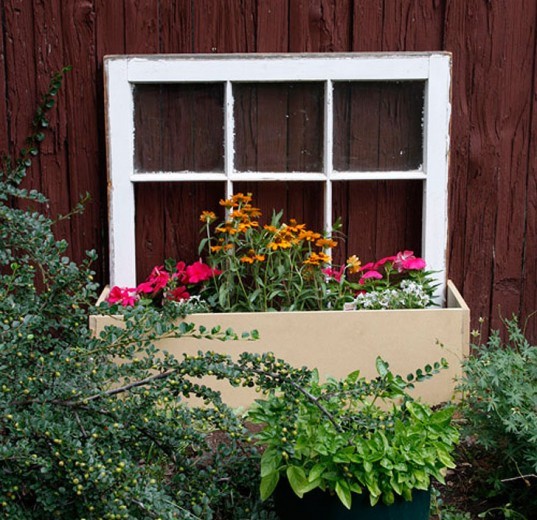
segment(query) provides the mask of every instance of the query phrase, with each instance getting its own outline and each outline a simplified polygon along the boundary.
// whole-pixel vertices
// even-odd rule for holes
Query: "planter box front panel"
[[[219,325],[224,329],[229,327],[238,333],[257,329],[261,338],[257,341],[206,341],[189,338],[159,340],[157,347],[181,359],[184,353],[195,354],[201,349],[227,353],[235,356],[245,351],[258,353],[269,352],[295,366],[317,368],[322,376],[343,377],[356,370],[368,378],[376,378],[375,361],[378,355],[389,363],[394,372],[405,375],[445,357],[449,363],[449,369],[443,371],[432,379],[417,385],[414,394],[433,405],[453,398],[455,385],[454,379],[461,374],[460,362],[469,352],[469,309],[453,284],[448,282],[448,307],[444,309],[369,311],[328,311],[306,312],[202,314],[188,316],[185,321],[210,328]],[[252,389],[231,387],[228,383],[207,377],[203,382],[222,392],[224,401],[233,406],[248,406],[258,395]],[[106,325],[121,325],[121,317],[91,316],[90,325],[95,334],[99,334]]]

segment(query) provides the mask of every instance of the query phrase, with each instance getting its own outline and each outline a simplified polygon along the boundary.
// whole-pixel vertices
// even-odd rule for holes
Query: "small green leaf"
[[[271,496],[275,489],[279,481],[280,476],[278,471],[261,478],[260,487],[260,494],[263,501],[267,499]]]
[[[347,509],[350,509],[352,504],[352,498],[350,489],[346,481],[342,480],[337,482],[335,488],[336,493],[343,504]]]
[[[289,466],[286,471],[287,477],[290,485],[296,495],[302,498],[304,491],[310,483],[308,481],[303,468],[296,466]]]
[[[376,360],[376,369],[378,373],[381,377],[385,377],[388,374],[389,370],[389,364],[386,362],[379,356]]]

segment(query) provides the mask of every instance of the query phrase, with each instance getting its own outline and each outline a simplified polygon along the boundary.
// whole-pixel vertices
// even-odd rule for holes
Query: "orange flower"
[[[201,215],[200,216],[200,221],[211,224],[211,222],[215,221],[217,217],[216,216],[214,212],[210,211],[203,211]]]
[[[242,207],[242,210],[251,217],[253,218],[257,218],[261,216],[263,214],[262,213],[259,208],[253,207],[251,205],[247,204]]]
[[[215,229],[216,232],[221,233],[227,233],[231,235],[235,234],[238,232],[231,222],[229,222],[229,221],[225,223],[224,227],[220,226]]]
[[[289,231],[294,233],[298,233],[305,229],[306,225],[304,224],[298,224],[296,220],[297,219],[290,219],[289,224],[284,224],[284,225]]]
[[[348,271],[351,275],[352,274],[359,272],[361,268],[361,262],[357,256],[353,255],[347,259],[347,265]]]
[[[318,265],[330,262],[331,258],[330,256],[323,253],[318,253],[312,252],[310,255],[303,263],[307,265]]]
[[[234,195],[228,200],[230,200],[234,203],[238,204],[242,203],[243,204],[248,204],[252,199],[252,194],[248,192],[247,196],[242,193],[238,193]]]
[[[230,208],[238,207],[238,204],[236,203],[231,199],[223,200],[222,198],[219,202],[220,205],[229,209]]]
[[[238,232],[243,233],[245,232],[252,227],[251,223],[247,222],[242,222],[237,225]]]
[[[286,249],[291,247],[293,243],[289,241],[280,236],[275,236],[274,241],[269,243],[268,247],[274,251],[278,250],[279,249]]]
[[[211,252],[218,252],[222,250],[223,246],[219,245],[215,245],[210,247]]]
[[[274,234],[278,232],[278,228],[274,227],[276,226],[268,225],[263,225],[264,229]]]
[[[322,248],[332,248],[338,246],[337,242],[329,238],[321,238],[316,241],[315,245]]]
[[[241,257],[240,261],[243,263],[247,263],[252,264],[256,261],[261,262],[265,260],[265,256],[260,254],[258,254],[252,249],[250,249],[247,255]]]
[[[321,238],[321,234],[310,230],[303,230],[299,233],[298,238],[300,240],[304,240],[308,241],[313,242]]]
[[[233,211],[230,216],[233,220],[239,220],[248,219],[248,216],[244,213],[242,209],[237,209]]]

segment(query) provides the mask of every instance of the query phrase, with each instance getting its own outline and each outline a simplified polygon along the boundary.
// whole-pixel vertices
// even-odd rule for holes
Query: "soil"
[[[459,512],[461,516],[456,517],[456,520],[468,519],[475,520],[481,519],[478,515],[487,513],[482,518],[489,520],[502,520],[506,518],[512,518],[518,520],[525,518],[531,520],[537,517],[535,511],[524,511],[526,516],[504,511],[503,507],[508,503],[508,498],[497,497],[487,498],[487,485],[486,478],[494,473],[496,468],[494,460],[480,449],[472,439],[462,439],[456,451],[456,459],[457,467],[447,472],[445,485],[435,482],[434,487],[438,492],[438,513],[431,516],[431,520],[450,520],[454,517],[447,513]],[[537,481],[530,482],[520,479],[512,483],[512,490],[526,488],[526,493],[528,486],[535,490]],[[462,516],[464,512],[467,516]]]

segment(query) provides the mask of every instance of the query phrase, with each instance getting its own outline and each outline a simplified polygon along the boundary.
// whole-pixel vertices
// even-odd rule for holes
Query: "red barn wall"
[[[50,214],[67,213],[86,191],[93,197],[84,215],[58,224],[58,233],[70,242],[72,256],[79,260],[86,249],[96,249],[101,256],[96,268],[99,281],[107,282],[107,229],[106,170],[102,65],[106,54],[181,53],[397,51],[449,51],[453,53],[452,125],[449,194],[449,273],[471,307],[474,327],[482,316],[486,326],[498,327],[502,316],[520,315],[532,340],[537,340],[537,317],[529,317],[537,308],[537,131],[536,46],[537,2],[529,0],[192,0],[0,0],[2,19],[0,53],[0,151],[12,152],[24,143],[38,95],[45,90],[50,75],[65,65],[72,65],[51,120],[51,131],[25,182],[48,195]],[[154,243],[156,261],[161,245]],[[198,195],[203,203],[206,193]]]

